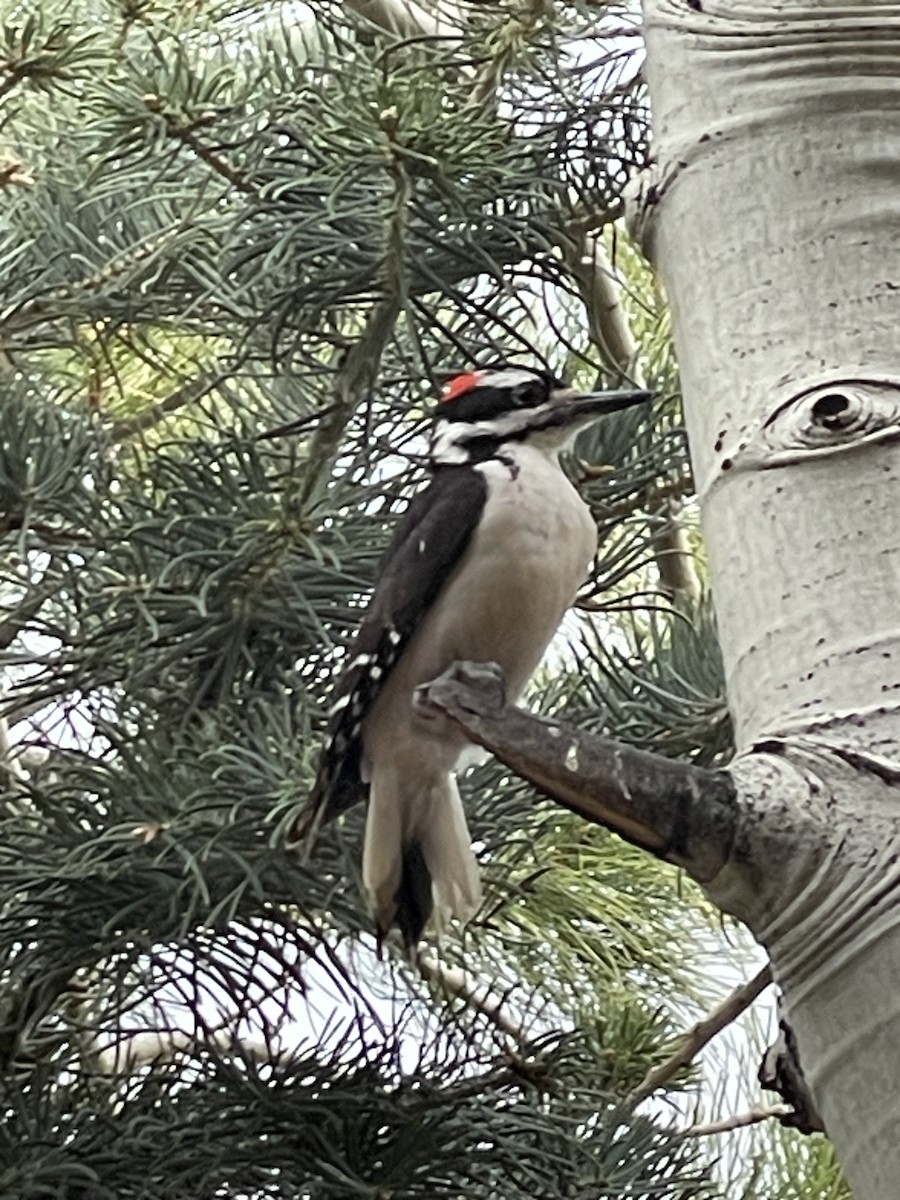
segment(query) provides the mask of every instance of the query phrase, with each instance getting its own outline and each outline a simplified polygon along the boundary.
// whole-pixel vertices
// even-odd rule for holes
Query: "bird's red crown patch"
[[[479,385],[483,377],[483,372],[468,372],[456,376],[444,385],[441,392],[441,402],[451,401],[472,390]]]

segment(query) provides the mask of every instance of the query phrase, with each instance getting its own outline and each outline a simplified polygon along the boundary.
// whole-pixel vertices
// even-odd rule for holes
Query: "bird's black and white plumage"
[[[545,371],[499,363],[458,376],[444,390],[430,447],[431,483],[411,501],[381,562],[374,593],[333,694],[319,772],[298,832],[309,837],[319,825],[367,796],[369,801],[362,871],[381,939],[396,922],[408,947],[415,945],[431,915],[467,918],[481,902],[479,877],[454,773],[469,743],[448,718],[424,715],[413,707],[413,692],[459,660],[497,663],[503,671],[509,700],[517,698],[539,662],[587,572],[596,548],[596,529],[588,509],[558,465],[557,455],[576,433],[600,415],[647,399],[642,391],[581,395]]]

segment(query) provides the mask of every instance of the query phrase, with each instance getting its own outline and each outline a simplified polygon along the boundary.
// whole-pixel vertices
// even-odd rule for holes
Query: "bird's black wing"
[[[414,498],[400,520],[381,562],[374,593],[348,654],[347,663],[332,694],[328,723],[316,782],[297,826],[297,837],[311,837],[320,825],[367,796],[368,786],[361,778],[362,724],[408,642],[467,547],[480,518],[488,494],[484,474],[466,465],[438,467],[430,484]]]

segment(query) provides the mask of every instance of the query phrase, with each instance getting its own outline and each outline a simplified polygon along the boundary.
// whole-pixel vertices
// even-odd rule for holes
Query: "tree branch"
[[[682,506],[679,500],[670,497],[664,505],[666,516],[665,525],[651,537],[660,584],[671,597],[680,596],[687,597],[692,604],[698,604],[702,598],[703,588],[695,566],[695,560],[684,524],[680,517]]]
[[[365,397],[373,386],[384,351],[392,335],[401,307],[399,299],[391,294],[375,303],[360,337],[348,353],[338,372],[333,389],[337,399],[323,411],[323,417],[311,437],[302,496],[304,501],[310,497],[331,465],[339,447],[346,426],[357,406]]]
[[[206,370],[185,383],[160,402],[149,407],[131,417],[124,419],[113,424],[110,431],[112,441],[119,442],[155,426],[173,412],[199,399],[228,377],[229,372],[220,370]]]
[[[691,1126],[684,1131],[685,1136],[695,1137],[708,1136],[731,1131],[751,1126],[775,1118],[780,1119],[791,1113],[788,1105],[774,1105],[767,1107],[756,1107],[743,1114],[728,1117],[716,1122]]]
[[[584,304],[590,338],[613,375],[609,386],[618,387],[629,381],[641,387],[645,384],[637,361],[638,351],[627,317],[620,301],[619,288],[602,243],[585,228],[575,227],[559,242],[564,262]]]
[[[502,674],[494,664],[457,663],[438,679],[417,689],[416,704],[425,719],[436,708],[457,722],[472,741],[486,749],[552,799],[591,822],[605,826],[628,841],[684,869],[701,884],[714,878],[728,864],[735,838],[738,813],[736,788],[727,773],[704,770],[582,731],[567,723],[539,718],[520,709],[506,707]]]
[[[519,1023],[503,1011],[504,998],[492,996],[489,988],[474,983],[462,969],[449,966],[421,952],[415,960],[422,976],[427,982],[462,1001],[466,1007],[480,1014],[497,1029],[521,1046],[526,1040],[526,1035]]]
[[[339,368],[334,385],[335,400],[311,436],[301,500],[308,500],[331,465],[336,454],[346,425],[358,405],[370,391],[374,384],[385,349],[394,333],[397,321],[402,310],[408,287],[405,258],[405,244],[411,185],[399,157],[394,156],[389,168],[393,186],[392,204],[386,216],[383,270],[384,278],[383,294],[373,303],[361,334],[347,352]],[[395,115],[389,110],[382,114],[383,125],[391,140],[395,133]]]
[[[621,288],[602,241],[586,229],[574,226],[559,240],[563,260],[584,304],[590,338],[611,373],[609,386],[617,387],[628,381],[639,387],[645,386],[645,379],[639,363],[639,348],[634,338],[627,314],[621,302]],[[666,518],[664,526],[652,539],[661,587],[672,596],[685,596],[694,604],[699,602],[703,591],[683,522],[680,518],[681,506],[671,501],[665,508]],[[658,494],[654,488],[651,504]]]
[[[771,968],[768,964],[754,976],[732,991],[716,1008],[687,1031],[670,1057],[650,1070],[640,1084],[629,1095],[629,1103],[637,1104],[674,1078],[681,1069],[691,1063],[703,1047],[747,1009],[753,1002],[772,982]]]

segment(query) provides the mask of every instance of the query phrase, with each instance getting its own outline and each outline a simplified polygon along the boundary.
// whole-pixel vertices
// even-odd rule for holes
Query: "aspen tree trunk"
[[[635,210],[645,249],[658,266],[671,300],[690,440],[739,751],[730,771],[739,788],[740,823],[728,866],[706,885],[712,899],[747,923],[771,957],[808,1083],[858,1200],[896,1200],[900,1187],[900,430],[900,4],[879,0],[645,0],[647,60],[657,159],[652,177],[643,179]]]

